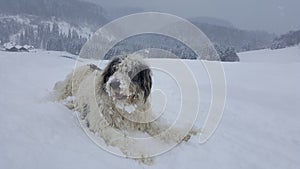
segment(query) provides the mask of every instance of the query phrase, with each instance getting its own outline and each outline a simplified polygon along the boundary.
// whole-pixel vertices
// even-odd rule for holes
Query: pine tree
[[[55,37],[59,37],[59,27],[57,23],[54,23],[52,29],[52,35]]]
[[[23,30],[20,34],[20,39],[19,42],[20,40],[20,45],[25,45],[25,40],[24,33]]]

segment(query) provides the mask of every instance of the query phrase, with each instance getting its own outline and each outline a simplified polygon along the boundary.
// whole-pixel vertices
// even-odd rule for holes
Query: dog
[[[56,83],[54,89],[55,97],[57,101],[63,101],[68,108],[77,112],[79,118],[85,125],[89,131],[99,136],[104,140],[106,144],[117,146],[126,154],[125,150],[126,145],[122,143],[122,137],[133,136],[137,133],[145,133],[160,140],[167,142],[172,141],[178,143],[189,140],[192,132],[188,133],[180,133],[180,130],[171,130],[164,132],[170,127],[160,120],[155,118],[151,109],[150,97],[152,85],[152,72],[149,65],[143,60],[141,56],[133,55],[116,57],[108,63],[104,70],[102,70],[93,64],[80,67],[75,70],[63,81]]]

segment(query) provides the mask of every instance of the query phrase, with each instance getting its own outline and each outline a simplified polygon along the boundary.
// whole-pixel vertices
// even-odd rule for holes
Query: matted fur
[[[147,133],[151,136],[167,142],[171,141],[179,143],[190,138],[190,134],[184,136],[180,129],[174,129],[162,134],[169,126],[155,119],[151,111],[151,105],[149,101],[149,97],[152,85],[151,72],[150,67],[140,58],[132,55],[128,57],[119,57],[112,60],[102,72],[96,65],[88,65],[77,68],[72,74],[68,75],[64,81],[56,83],[54,90],[57,101],[64,101],[67,107],[78,112],[80,118],[85,124],[88,129],[93,133],[100,136],[108,145],[117,146],[125,154],[130,153],[127,147],[135,143],[125,143],[124,138],[120,138],[120,135],[114,131],[118,131],[125,136],[137,132]],[[112,89],[110,84],[117,79],[120,84],[120,88],[117,93]],[[126,106],[134,109],[127,111]],[[141,152],[141,158],[145,155]]]

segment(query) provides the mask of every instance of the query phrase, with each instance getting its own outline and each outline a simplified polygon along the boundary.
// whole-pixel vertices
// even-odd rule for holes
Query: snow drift
[[[218,168],[249,169],[258,168],[263,169],[267,168],[278,169],[286,168],[298,169],[300,165],[299,157],[300,147],[300,133],[299,118],[300,92],[299,88],[300,82],[298,77],[300,70],[300,51],[297,47],[271,51],[267,50],[249,52],[238,54],[241,59],[241,63],[224,63],[228,91],[225,111],[220,125],[213,137],[205,144],[199,146],[197,137],[192,137],[188,143],[181,144],[170,151],[158,157],[152,166],[146,166],[135,161],[113,155],[101,149],[90,140],[83,131],[74,113],[64,106],[49,99],[56,81],[64,80],[66,75],[73,69],[75,61],[62,56],[75,57],[63,52],[56,52],[40,51],[25,53],[16,53],[0,52],[0,168],[10,168],[14,169],[23,168],[29,169],[40,168],[48,169],[71,168],[120,168],[124,169],[139,168],[149,168],[153,169],[166,168],[192,169],[201,168],[220,169]],[[210,104],[210,87],[207,75],[200,61],[193,61],[185,60],[185,64],[189,65],[196,78],[201,96],[200,113],[195,124],[197,128],[201,128]],[[173,112],[180,108],[178,101],[177,86],[163,73],[154,71],[154,88],[159,87],[173,97],[164,105],[167,113],[162,115],[170,120],[174,117]],[[78,64],[87,64],[94,61],[88,60],[81,60]],[[152,101],[154,105],[160,105],[162,101],[157,99]],[[160,58],[159,62],[165,62],[167,67],[169,60]]]

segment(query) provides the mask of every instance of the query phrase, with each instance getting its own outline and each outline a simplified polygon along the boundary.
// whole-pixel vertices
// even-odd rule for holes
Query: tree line
[[[17,37],[18,41],[20,45],[30,45],[35,47],[36,48],[58,51],[65,51],[69,52],[73,54],[79,54],[80,51],[82,47],[87,40],[87,38],[80,36],[76,30],[74,29],[69,29],[68,34],[63,34],[65,33],[61,32],[57,23],[53,23],[53,25],[47,24],[39,24],[36,29],[33,26],[29,25],[26,26]]]
[[[291,31],[276,38],[275,39],[272,44],[271,49],[277,49],[293,46],[300,44],[300,30],[296,31]]]

